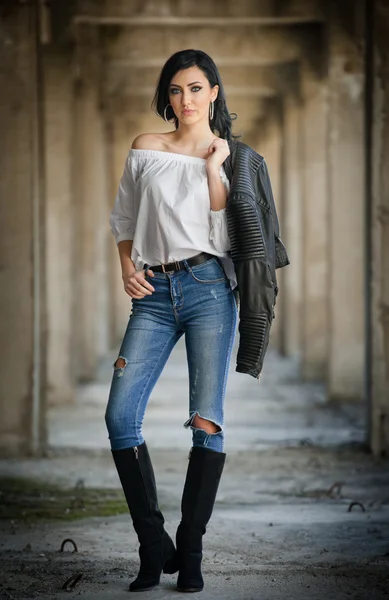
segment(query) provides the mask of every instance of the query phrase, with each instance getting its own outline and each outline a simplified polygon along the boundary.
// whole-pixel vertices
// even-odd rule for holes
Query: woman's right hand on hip
[[[139,299],[143,298],[147,295],[151,295],[155,290],[153,286],[145,279],[145,271],[143,270],[141,271],[133,271],[127,274],[123,274],[122,279],[123,277],[124,288],[125,292],[133,299]],[[147,275],[154,278],[154,273],[149,269],[147,271]]]

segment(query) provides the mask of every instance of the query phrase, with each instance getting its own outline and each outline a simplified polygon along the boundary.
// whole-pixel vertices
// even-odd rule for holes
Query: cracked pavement
[[[324,389],[320,384],[303,383],[298,379],[296,363],[269,351],[260,381],[234,372],[232,363],[226,402],[226,446],[227,460],[213,516],[204,539],[204,589],[201,599],[246,600],[384,599],[389,597],[389,459],[375,459],[364,450],[364,407],[356,405],[338,406],[326,403]],[[1,570],[0,600],[33,598],[56,600],[65,597],[87,600],[128,598],[128,580],[138,572],[137,541],[128,514],[89,518],[71,522],[1,522]],[[46,457],[17,460],[0,460],[0,476],[34,477],[73,488],[80,478],[86,487],[117,488],[119,484],[109,449],[104,419],[113,356],[102,364],[99,380],[79,388],[76,406],[51,408],[49,418],[50,449]],[[169,532],[173,537],[180,518],[180,501],[190,443],[190,432],[182,427],[188,412],[188,385],[184,346],[181,341],[174,351],[154,391],[147,411],[144,432],[155,468],[161,506]],[[174,575],[162,575],[160,587],[142,593],[142,600],[178,598]],[[83,577],[71,592],[62,591],[61,586],[70,575],[82,572]],[[71,537],[77,542],[79,552],[58,552],[62,539]],[[349,511],[351,502],[359,502]]]

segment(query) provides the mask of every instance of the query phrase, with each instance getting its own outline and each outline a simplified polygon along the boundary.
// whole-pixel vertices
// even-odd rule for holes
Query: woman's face
[[[208,123],[210,103],[216,99],[218,91],[218,87],[216,84],[212,89],[206,76],[202,70],[196,66],[179,71],[173,77],[169,87],[169,101],[178,120],[185,124],[193,124],[201,120],[206,120]]]

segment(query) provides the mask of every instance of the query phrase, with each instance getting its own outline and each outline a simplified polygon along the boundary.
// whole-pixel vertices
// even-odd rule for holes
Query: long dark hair
[[[169,86],[172,79],[177,72],[181,70],[196,66],[202,70],[206,76],[210,84],[211,88],[218,84],[219,87],[218,95],[214,103],[214,113],[213,118],[210,122],[210,127],[213,133],[218,134],[222,139],[230,140],[236,138],[232,134],[232,121],[238,117],[234,112],[230,114],[227,108],[225,93],[219,72],[214,62],[209,55],[200,50],[186,49],[175,53],[167,60],[161,71],[154,98],[152,102],[152,108],[158,115],[164,118],[164,112],[166,107],[169,103]],[[166,111],[166,116],[169,121],[173,119],[177,130],[179,122],[170,104]]]

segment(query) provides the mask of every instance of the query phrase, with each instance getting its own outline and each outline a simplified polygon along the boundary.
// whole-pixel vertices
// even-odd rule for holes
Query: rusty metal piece
[[[68,538],[67,538],[63,540],[63,541],[60,548],[60,552],[64,552],[65,545],[68,543],[70,543],[72,544],[74,548],[74,552],[78,552],[78,548],[76,543],[72,539]]]
[[[341,491],[344,484],[344,482],[336,482],[328,489],[327,494],[330,497],[334,497],[332,498],[339,497],[337,498],[341,497]]]
[[[348,512],[351,512],[354,506],[359,506],[361,508],[362,512],[365,512],[366,510],[363,504],[359,502],[353,501],[355,502],[351,502],[348,508]]]
[[[84,509],[85,507],[85,502],[83,496],[84,491],[85,493],[85,484],[84,480],[80,478],[77,481],[74,488],[76,493],[75,497],[73,497],[71,503],[71,507],[72,509],[79,508]]]
[[[83,573],[76,573],[66,580],[62,587],[63,590],[71,591],[79,582],[82,578],[83,577]]]

